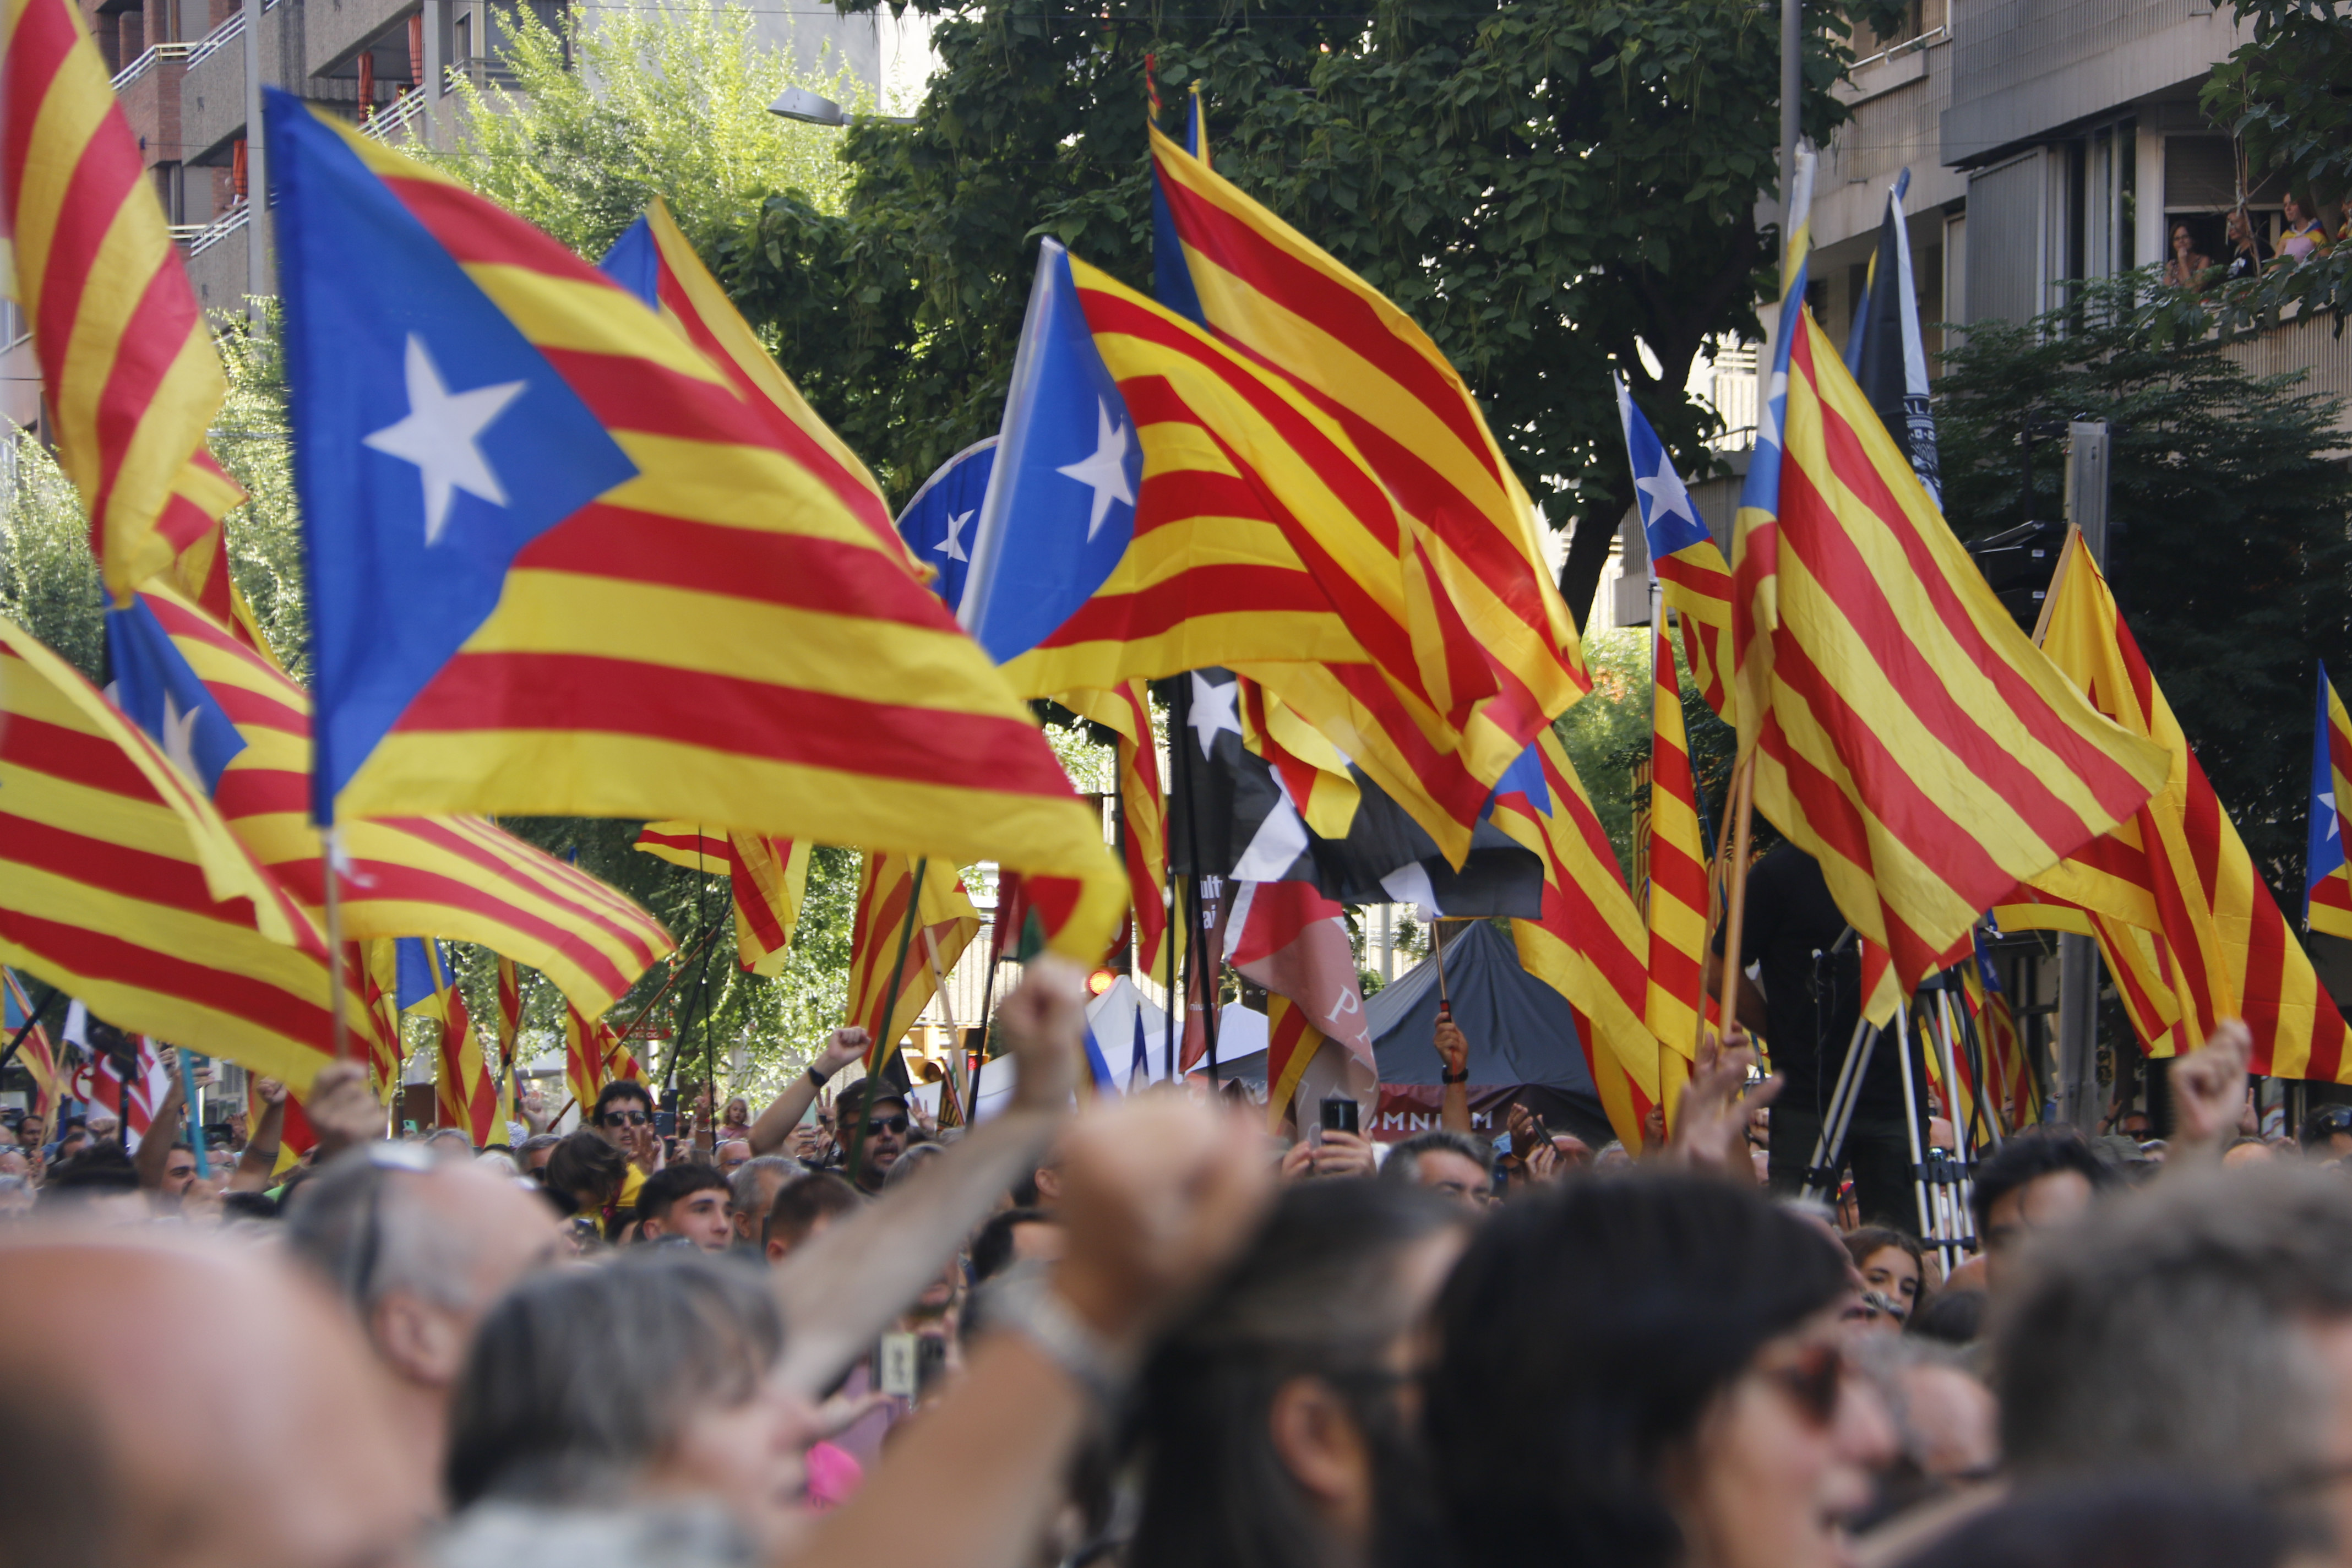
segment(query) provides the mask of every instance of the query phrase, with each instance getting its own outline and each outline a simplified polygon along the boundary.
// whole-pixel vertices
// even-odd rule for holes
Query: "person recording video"
[[[1738,994],[1738,1022],[1764,1039],[1773,1071],[1789,1080],[1770,1109],[1769,1180],[1776,1194],[1801,1191],[1850,1046],[1853,1046],[1860,1003],[1860,946],[1832,899],[1817,862],[1785,840],[1751,867],[1747,879],[1742,931],[1742,969],[1758,966],[1761,987],[1743,981]],[[1891,1027],[1869,1053],[1838,1165],[1853,1173],[1863,1223],[1915,1231],[1920,1223],[1911,1179],[1911,1141],[1905,1124],[1901,1064]],[[1723,930],[1718,928],[1706,973],[1708,995],[1721,997]],[[1926,1079],[1914,1060],[1915,1099],[1924,1114]],[[1834,1199],[1834,1179],[1817,1190]]]

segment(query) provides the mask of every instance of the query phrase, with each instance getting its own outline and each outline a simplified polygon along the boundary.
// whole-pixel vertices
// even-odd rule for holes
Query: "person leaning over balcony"
[[[2284,200],[2284,214],[2287,229],[2278,247],[2280,257],[2301,262],[2326,247],[2327,236],[2316,215],[2315,205],[2308,188],[2288,191]]]
[[[2170,233],[2170,258],[2163,269],[2163,282],[2168,287],[2187,289],[2199,288],[2204,273],[2214,265],[2211,259],[2199,251],[2194,238],[2187,224],[2175,224]]]
[[[2230,213],[2227,221],[2227,233],[2231,247],[2225,277],[2229,280],[2255,276],[2273,258],[2270,247],[2244,208],[2237,208]]]

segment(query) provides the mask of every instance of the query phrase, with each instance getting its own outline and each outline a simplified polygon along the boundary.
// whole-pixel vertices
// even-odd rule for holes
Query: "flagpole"
[[[1721,994],[1721,1015],[1725,1039],[1737,1023],[1737,998],[1742,969],[1739,957],[1743,937],[1744,895],[1750,840],[1753,786],[1757,758],[1752,751],[1734,781],[1733,793],[1736,801],[1729,889],[1726,896],[1725,944]]]
[[[349,1059],[349,1043],[344,1010],[344,996],[347,984],[337,861],[340,849],[339,827],[331,824],[320,828],[322,866],[325,884],[324,909],[329,960],[332,1057],[337,1063]]]
[[[1194,873],[1183,879],[1190,896],[1187,918],[1187,967],[1191,977],[1200,983],[1203,1013],[1202,1024],[1212,1094],[1218,1090],[1216,970],[1223,954],[1205,955],[1206,937],[1203,925],[1201,878],[1197,868],[1202,859],[1195,800],[1198,785],[1187,782],[1184,788],[1184,813]],[[1186,764],[1181,774],[1172,765],[1179,748],[1190,743],[1178,739],[1190,728],[1192,673],[1178,676],[1171,716],[1171,789],[1194,769],[1188,751],[1182,752]]]
[[[889,1031],[914,931],[919,917],[919,904],[928,866],[928,856],[917,860],[910,882],[908,906],[883,1006],[877,1020],[882,1034]],[[861,1173],[872,1092],[868,1090],[866,1109],[858,1115],[847,1167],[851,1184],[856,1185]],[[869,1042],[866,1075],[876,1078],[883,1060],[884,1041],[878,1037]],[[895,1040],[890,1045],[895,1055]]]
[[[986,938],[988,959],[983,983],[980,1025],[982,1036],[978,1058],[971,1066],[966,1110],[966,1125],[976,1127],[982,1074],[989,1053],[990,1036],[992,1030],[992,996],[1001,958],[997,939],[997,923],[1003,914],[1002,869],[1000,866],[998,902],[992,911]]]
[[[1167,1082],[1176,1082],[1175,1036],[1175,1009],[1177,998],[1177,944],[1174,940],[1181,894],[1171,858],[1166,869],[1166,888],[1163,893],[1163,941],[1167,961],[1167,985],[1163,1013],[1163,1077]]]

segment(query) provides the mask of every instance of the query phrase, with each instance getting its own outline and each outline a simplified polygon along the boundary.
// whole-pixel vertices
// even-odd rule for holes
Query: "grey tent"
[[[1444,943],[1445,986],[1455,1021],[1469,1042],[1469,1070],[1473,1109],[1499,1132],[1502,1110],[1514,1099],[1542,1117],[1554,1131],[1573,1132],[1597,1148],[1613,1137],[1577,1034],[1571,1009],[1557,990],[1524,970],[1511,943],[1486,921],[1448,922]],[[1434,957],[1425,959],[1368,1000],[1366,1009],[1383,1089],[1426,1087],[1433,1109],[1443,1068],[1432,1044],[1440,994]]]

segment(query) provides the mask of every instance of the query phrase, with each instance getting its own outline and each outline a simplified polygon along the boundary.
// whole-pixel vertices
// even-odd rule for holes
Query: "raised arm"
[[[870,1346],[884,1327],[919,1296],[1016,1180],[1034,1168],[1067,1119],[1083,1037],[1083,973],[1076,965],[1051,956],[1037,959],[996,1015],[997,1035],[1009,1045],[1017,1071],[1013,1104],[874,1204],[791,1254],[775,1274],[775,1289],[790,1331],[779,1376],[787,1385],[814,1399]]]
[[[755,1157],[780,1150],[808,1110],[825,1079],[863,1058],[869,1041],[868,1032],[860,1026],[835,1030],[819,1054],[751,1125],[747,1138]]]
[[[1142,1358],[1154,1334],[1247,1240],[1272,1185],[1259,1132],[1247,1119],[1167,1097],[1118,1101],[1082,1117],[1064,1142],[1062,1219],[1069,1247],[1048,1284],[1005,1305],[1002,1326],[982,1339],[962,1382],[896,1438],[875,1473],[850,1503],[825,1516],[793,1568],[1020,1568],[1034,1562],[1042,1532],[1061,1502],[1070,1458]]]

